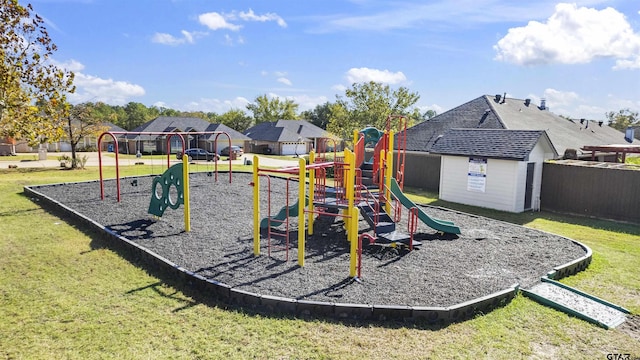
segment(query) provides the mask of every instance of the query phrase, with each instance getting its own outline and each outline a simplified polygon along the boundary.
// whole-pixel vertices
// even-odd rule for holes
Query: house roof
[[[213,124],[203,119],[191,117],[170,117],[160,116],[130,131],[133,133],[143,133],[147,132],[151,133],[164,132],[194,132],[217,131],[223,131],[228,133],[232,140],[248,140],[250,139],[241,133],[222,124]],[[156,139],[157,135],[146,136],[142,135],[140,139]],[[208,135],[207,140],[212,140],[216,137],[213,135]],[[217,140],[223,140],[227,137],[221,136]],[[135,135],[128,135],[127,138],[135,138]]]
[[[541,140],[546,141],[550,149],[554,149],[553,148],[544,130],[515,130],[493,129],[449,129],[436,141],[432,147],[431,152],[446,155],[472,156],[492,158],[517,160],[522,161],[527,160],[529,155],[536,145]]]
[[[264,122],[247,129],[244,134],[253,140],[276,142],[289,142],[310,141],[310,140],[284,127],[278,126],[276,122]]]
[[[276,122],[276,126],[286,128],[287,130],[295,133],[302,137],[311,139],[316,138],[325,138],[330,137],[330,133],[315,125],[306,120],[279,120]]]
[[[545,130],[557,153],[562,155],[566,149],[574,149],[582,153],[581,148],[586,145],[610,145],[624,142],[624,134],[604,124],[600,125],[594,121],[584,120],[582,125],[579,120],[566,119],[554,114],[547,109],[542,109],[532,103],[526,104],[526,100],[509,98],[505,99],[484,95],[407,129],[407,150],[429,152],[437,138],[447,130],[456,128],[477,129],[541,130]],[[637,139],[633,144],[640,144]]]
[[[453,128],[501,129],[505,127],[499,120],[497,116],[491,109],[490,105],[485,97],[480,97],[468,102],[420,123],[408,129],[407,130],[407,146],[405,150],[430,152],[435,141],[447,130]],[[396,146],[399,141],[395,141]]]

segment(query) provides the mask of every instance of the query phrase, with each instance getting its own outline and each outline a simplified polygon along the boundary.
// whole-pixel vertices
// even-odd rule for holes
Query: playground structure
[[[253,251],[255,256],[260,255],[261,230],[266,232],[269,256],[271,256],[272,236],[284,237],[285,256],[288,261],[290,217],[298,217],[298,266],[305,266],[305,234],[313,236],[315,215],[343,218],[350,248],[350,258],[349,273],[351,278],[361,278],[361,257],[363,246],[377,245],[394,247],[403,246],[410,250],[421,244],[413,239],[417,226],[417,221],[421,221],[438,232],[459,235],[461,230],[451,222],[431,217],[402,193],[404,173],[406,138],[406,118],[402,116],[388,116],[384,132],[371,127],[353,133],[354,150],[345,149],[343,158],[337,157],[335,143],[333,157],[329,157],[325,151],[326,143],[320,144],[318,154],[312,151],[307,162],[301,158],[297,167],[275,169],[261,168],[257,155],[253,160],[253,191],[254,209],[253,213],[254,233]],[[286,205],[272,216],[270,176],[274,174],[286,177]],[[263,177],[267,182],[267,217],[260,218],[260,181]],[[398,119],[397,127],[401,129],[396,150],[396,173],[394,177],[394,131],[391,126],[394,119]],[[409,209],[407,233],[396,230],[396,225],[402,220],[402,207]],[[371,227],[373,234],[364,233],[359,236],[358,222],[360,213]],[[298,200],[289,205],[290,181],[298,181]],[[367,160],[365,148],[373,146],[373,153]],[[328,185],[328,175],[333,172],[333,186]],[[284,225],[284,231],[275,230]]]

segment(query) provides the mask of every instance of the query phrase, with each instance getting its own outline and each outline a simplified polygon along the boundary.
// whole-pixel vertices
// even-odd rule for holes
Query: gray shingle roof
[[[435,143],[431,149],[432,153],[447,155],[472,156],[491,158],[519,160],[522,161],[527,160],[530,153],[539,141],[541,137],[547,138],[545,132],[541,130],[515,130],[493,129],[451,129],[446,131]]]
[[[289,131],[295,133],[304,138],[324,138],[329,137],[329,133],[321,128],[316,126],[308,121],[306,120],[279,120],[276,122],[276,126],[285,128]]]
[[[490,105],[485,97],[477,98],[407,129],[407,146],[406,150],[413,151],[420,151],[429,152],[435,140],[447,130],[453,128],[503,129],[504,127],[496,115],[491,109]],[[394,142],[398,145],[398,140]]]
[[[416,151],[430,152],[435,140],[447,130],[456,128],[477,129],[541,130],[545,130],[556,151],[560,156],[569,148],[579,150],[586,145],[607,145],[624,143],[624,134],[604,124],[600,127],[597,122],[587,120],[582,124],[577,120],[564,119],[548,110],[543,110],[532,103],[526,105],[525,100],[508,98],[503,101],[496,101],[494,96],[484,95],[407,129],[407,150]],[[633,144],[640,144],[637,139]]]
[[[310,140],[301,135],[284,127],[278,125],[278,122],[263,122],[252,127],[245,131],[245,135],[254,140],[276,142],[297,142],[300,140],[308,141]]]
[[[222,124],[213,124],[203,119],[191,117],[170,117],[160,116],[130,131],[133,133],[156,132],[186,132],[223,131],[228,133],[232,140],[250,140],[245,135]],[[147,136],[141,135],[140,140],[149,140],[157,138],[157,135]],[[136,138],[136,135],[129,135],[128,138]],[[207,137],[213,140],[214,134]],[[218,140],[226,139],[226,137],[222,136]]]

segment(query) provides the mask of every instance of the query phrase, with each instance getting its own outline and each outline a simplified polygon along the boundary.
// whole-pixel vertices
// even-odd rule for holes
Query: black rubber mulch
[[[297,260],[297,218],[292,218],[290,224],[289,261],[286,261],[282,238],[274,239],[270,258],[265,237],[261,241],[261,256],[253,256],[253,200],[250,174],[234,173],[230,184],[228,174],[218,174],[218,181],[204,173],[191,174],[191,232],[185,233],[183,211],[169,209],[158,220],[147,213],[151,196],[152,177],[139,177],[137,186],[131,186],[131,179],[122,180],[121,203],[115,201],[115,180],[105,181],[105,200],[101,202],[99,182],[79,183],[42,187],[38,190],[178,265],[204,276],[250,292],[300,299],[346,303],[429,306],[449,306],[500,291],[517,283],[524,287],[530,286],[554,267],[585,256],[585,249],[565,238],[520,226],[432,207],[424,207],[430,216],[452,221],[462,229],[460,237],[440,236],[433,230],[420,223],[415,237],[423,244],[411,252],[402,249],[378,246],[365,249],[362,260],[362,282],[354,282],[349,277],[349,245],[340,218],[321,218],[315,222],[314,235],[306,238],[305,267],[299,267]],[[271,213],[275,214],[285,203],[287,181],[271,177]],[[267,180],[263,177],[261,181],[261,205],[263,217],[267,214]],[[296,201],[298,182],[289,182],[290,204]],[[369,231],[369,226],[360,216],[359,231]],[[406,222],[401,222],[399,229],[406,230]]]

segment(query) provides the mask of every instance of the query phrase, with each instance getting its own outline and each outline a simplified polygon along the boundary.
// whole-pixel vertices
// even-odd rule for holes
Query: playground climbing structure
[[[392,120],[399,119],[396,127],[406,131],[406,118],[389,116],[385,131],[369,128],[354,132],[354,151],[345,148],[344,157],[339,157],[334,143],[332,148],[333,156],[325,150],[331,148],[321,141],[318,147],[320,153],[310,152],[308,163],[300,158],[298,166],[286,168],[272,169],[260,167],[259,158],[255,155],[253,163],[254,235],[254,255],[260,255],[262,231],[266,233],[268,251],[270,256],[273,237],[283,236],[288,261],[290,222],[292,217],[298,217],[298,264],[304,267],[305,247],[305,234],[313,235],[315,216],[343,217],[350,248],[350,277],[360,276],[359,260],[363,246],[372,245],[406,246],[411,250],[420,243],[414,240],[418,220],[440,232],[459,235],[460,229],[449,221],[431,218],[402,192],[406,139],[401,135],[396,158],[396,171],[394,175],[394,134]],[[285,205],[276,212],[272,213],[270,176],[287,177]],[[261,218],[260,179],[267,181],[267,215]],[[358,224],[360,213],[370,226],[374,235],[358,236]],[[397,223],[401,220],[403,207],[408,209],[408,224],[406,232],[397,230]],[[297,200],[290,198],[290,184],[293,180],[299,184]],[[367,159],[366,147],[375,149]],[[370,183],[365,183],[365,176],[369,176]]]

